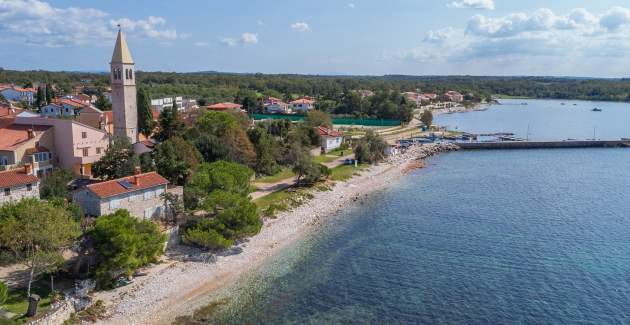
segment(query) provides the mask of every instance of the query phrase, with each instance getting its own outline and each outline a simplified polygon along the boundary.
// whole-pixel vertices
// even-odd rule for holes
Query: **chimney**
[[[25,164],[24,166],[24,170],[25,174],[30,175],[32,174],[32,165],[30,164]]]
[[[34,130],[32,129],[28,129],[27,134],[28,132],[28,139],[33,139],[35,136]]]
[[[134,171],[134,174],[133,183],[137,186],[141,185],[140,184],[140,179],[139,175],[141,174],[141,167],[139,166],[137,166]]]

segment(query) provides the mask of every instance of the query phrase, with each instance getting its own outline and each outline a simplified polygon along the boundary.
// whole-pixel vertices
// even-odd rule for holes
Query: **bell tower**
[[[119,29],[112,58],[110,65],[111,71],[112,104],[114,131],[114,137],[125,136],[129,138],[132,144],[138,142],[137,115],[137,99],[136,94],[135,71],[133,59],[127,45],[125,37],[121,30]]]

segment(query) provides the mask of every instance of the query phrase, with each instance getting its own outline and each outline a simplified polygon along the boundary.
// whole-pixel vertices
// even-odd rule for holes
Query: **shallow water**
[[[213,298],[226,303],[196,314],[201,323],[241,324],[246,323],[351,323],[539,324],[585,323],[600,324],[630,324],[630,149],[558,149],[455,152],[430,159],[428,168],[415,171],[387,189],[374,193],[363,203],[349,208],[326,223],[323,229],[289,248],[232,288]],[[500,115],[499,109],[516,109],[504,105],[494,111],[447,115],[462,125],[474,125],[475,114]],[[619,104],[614,110],[600,104],[604,112],[627,109],[614,114],[630,114],[630,104]],[[623,130],[614,122],[610,128],[618,139]],[[510,131],[499,127],[480,131]],[[511,127],[527,122],[523,120],[507,125]]]

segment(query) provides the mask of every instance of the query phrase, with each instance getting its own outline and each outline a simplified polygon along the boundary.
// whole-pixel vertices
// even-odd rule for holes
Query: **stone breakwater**
[[[399,164],[404,163],[411,162],[415,160],[422,160],[434,155],[444,152],[456,151],[460,149],[457,145],[450,143],[436,143],[434,144],[418,144],[410,146],[401,153],[396,154],[389,157],[387,161],[392,164]]]

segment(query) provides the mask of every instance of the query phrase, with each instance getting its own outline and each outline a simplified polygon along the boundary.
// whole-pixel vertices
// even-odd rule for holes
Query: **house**
[[[35,176],[33,176],[28,165],[23,168],[18,170],[4,171],[0,172],[0,205],[12,201],[17,201],[28,198],[39,198],[39,179]]]
[[[192,108],[197,105],[196,100],[187,99],[182,97],[183,96],[174,97],[175,101],[173,101],[173,97],[168,97],[157,99],[151,99],[151,108],[156,111],[160,112],[166,108],[172,108],[174,102],[179,112]]]
[[[63,168],[71,170],[76,174],[89,177],[92,174],[91,169],[92,164],[97,161],[105,154],[105,151],[109,146],[110,135],[104,130],[87,125],[71,119],[60,119],[40,117],[15,117],[14,123],[22,127],[29,127],[35,130],[39,128],[45,128],[50,133],[45,142],[40,140],[38,145],[49,149],[55,160],[53,162]]]
[[[464,98],[464,97],[461,93],[454,91],[448,91],[442,96],[443,101],[449,102],[453,102],[458,103],[463,102]]]
[[[0,93],[6,100],[16,102],[22,102],[22,101],[26,102],[30,105],[34,104],[35,93],[36,95],[36,90],[32,88],[24,88],[12,86],[8,86],[4,85],[0,90]]]
[[[322,152],[329,152],[335,149],[340,147],[343,141],[343,132],[337,131],[320,126],[318,127],[318,131],[321,137],[321,148]]]
[[[86,214],[93,216],[100,216],[110,214],[120,209],[126,209],[133,215],[137,217],[146,219],[158,217],[164,215],[166,208],[164,199],[160,196],[167,191],[168,180],[155,172],[141,173],[138,167],[135,175],[118,179],[88,185],[73,192],[73,201],[81,206]]]
[[[54,149],[54,142],[53,131],[50,126],[42,125],[22,125],[15,122],[16,117],[0,118],[0,170],[8,170],[13,169],[27,165],[31,165],[30,170],[35,175],[42,176],[52,171],[54,160],[50,149]]]
[[[356,90],[357,93],[359,93],[362,99],[368,98],[373,96],[376,94],[373,91],[369,90]]]
[[[269,114],[291,114],[292,112],[288,104],[277,98],[271,97],[270,97],[263,101],[265,112]]]
[[[75,119],[81,123],[88,125],[95,128],[105,129],[108,123],[113,122],[113,117],[106,116],[103,111],[102,111],[88,103],[87,104],[74,98],[64,97],[49,104],[41,108],[41,115],[45,117],[60,118],[60,117],[67,118],[71,118]]]
[[[291,102],[290,103],[290,108],[295,112],[300,112],[305,113],[314,108],[315,101],[310,99],[304,98],[293,101]]]
[[[207,109],[215,111],[235,110],[240,110],[242,109],[242,105],[233,103],[225,102],[221,103],[219,103],[207,106]]]

